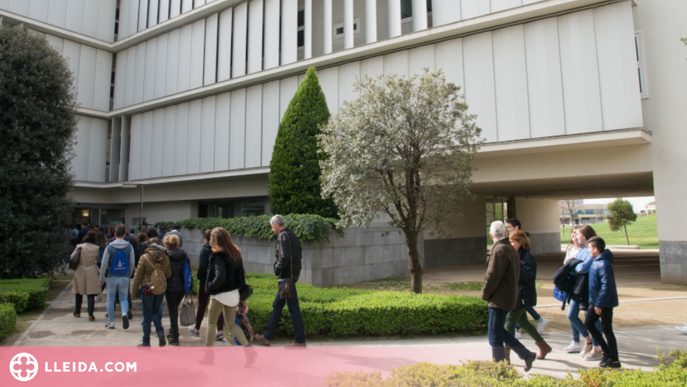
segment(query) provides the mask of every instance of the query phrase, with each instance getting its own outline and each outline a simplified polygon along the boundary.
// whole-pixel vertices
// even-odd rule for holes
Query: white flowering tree
[[[405,235],[408,251],[412,292],[422,293],[422,269],[418,247],[418,236],[426,229],[439,230],[443,227],[450,227],[461,218],[459,206],[470,194],[468,190],[473,170],[471,160],[482,142],[481,131],[474,123],[475,116],[467,114],[467,106],[457,86],[446,81],[442,72],[431,73],[426,68],[424,73],[407,78],[394,75],[372,79],[368,77],[356,81],[354,87],[360,98],[343,104],[337,115],[332,116],[318,137],[321,150],[329,156],[321,163],[322,195],[333,197],[338,208],[342,226],[353,224],[366,226],[380,213],[388,215],[392,225],[402,229]]]

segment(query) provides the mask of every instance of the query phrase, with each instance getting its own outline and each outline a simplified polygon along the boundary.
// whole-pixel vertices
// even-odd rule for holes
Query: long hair
[[[82,241],[84,243],[88,243],[97,244],[96,235],[96,234],[93,230],[89,230],[85,235]]]
[[[142,231],[138,233],[134,239],[137,244],[138,245],[148,240],[149,239],[147,233],[146,233]]]
[[[573,226],[571,230],[570,239],[570,241],[567,247],[566,248],[566,252],[568,251],[575,246],[572,236],[572,235],[574,231],[579,229],[581,227],[579,226]]]
[[[578,231],[580,233],[584,236],[587,241],[593,237],[597,236],[597,235],[595,231],[591,226],[587,225],[586,225],[579,228]]]
[[[100,250],[104,250],[107,246],[107,240],[105,236],[106,235],[101,232],[96,235],[96,243],[99,247]]]
[[[210,245],[213,252],[222,252],[226,254],[230,260],[234,261],[238,261],[241,257],[241,253],[239,248],[234,244],[228,232],[224,228],[220,227],[215,227],[211,232]]]

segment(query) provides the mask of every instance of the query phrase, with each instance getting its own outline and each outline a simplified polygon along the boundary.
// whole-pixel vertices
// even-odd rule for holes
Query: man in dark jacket
[[[296,287],[296,283],[299,277],[301,269],[302,249],[299,241],[296,235],[285,227],[285,221],[283,217],[279,215],[274,215],[270,222],[273,231],[278,237],[275,251],[276,259],[274,266],[274,273],[281,279],[287,279],[293,277],[293,298],[281,299],[278,291],[273,305],[273,309],[263,336],[256,333],[255,337],[265,346],[269,346],[280,319],[284,305],[286,304],[290,313],[295,332],[295,342],[288,346],[297,347],[306,347],[303,321],[299,305]]]
[[[589,274],[589,307],[585,321],[585,326],[594,339],[599,343],[603,352],[603,357],[600,363],[600,367],[620,368],[617,342],[612,329],[613,308],[619,305],[618,295],[612,265],[614,257],[611,251],[605,248],[605,241],[598,237],[592,237],[588,242],[589,251],[594,259]],[[600,317],[603,334],[594,326]]]
[[[533,362],[536,358],[536,354],[528,350],[512,335],[504,329],[504,325],[507,313],[516,307],[520,274],[520,259],[518,253],[505,236],[505,227],[502,221],[494,221],[490,227],[490,236],[494,242],[490,255],[487,260],[487,270],[485,274],[482,295],[483,300],[488,301],[489,313],[488,340],[492,348],[493,359],[498,362],[506,359],[504,341],[525,363],[525,372],[530,370]]]

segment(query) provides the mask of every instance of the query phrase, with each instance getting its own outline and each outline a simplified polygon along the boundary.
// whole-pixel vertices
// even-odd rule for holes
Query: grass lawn
[[[640,245],[640,249],[658,249],[658,243],[656,214],[636,218],[638,220],[627,227],[630,245]],[[615,232],[611,232],[607,223],[603,222],[590,225],[596,232],[599,237],[603,238],[607,245],[626,245],[625,232],[622,230]],[[564,232],[561,228],[561,244],[569,243],[571,227],[566,225]]]

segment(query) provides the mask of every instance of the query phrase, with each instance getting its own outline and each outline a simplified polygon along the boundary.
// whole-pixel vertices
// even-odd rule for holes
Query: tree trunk
[[[625,232],[626,239],[626,243],[629,247],[629,240],[627,230],[625,224],[623,227]]]
[[[408,249],[409,265],[409,270],[411,274],[411,290],[415,293],[422,293],[422,280],[423,270],[419,258],[420,258],[417,240],[419,232],[415,231],[408,231],[404,230]]]

